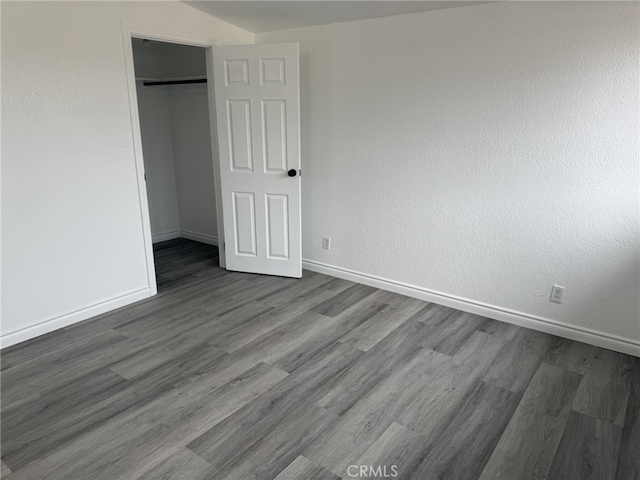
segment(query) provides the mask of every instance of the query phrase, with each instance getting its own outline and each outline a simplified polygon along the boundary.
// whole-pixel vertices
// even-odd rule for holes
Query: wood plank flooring
[[[227,272],[218,267],[217,248],[181,239],[156,245],[155,252],[159,292],[156,297],[1,351],[2,478],[10,480],[325,480],[363,478],[482,480],[564,479],[640,480],[640,359],[499,322],[308,271],[301,280]]]

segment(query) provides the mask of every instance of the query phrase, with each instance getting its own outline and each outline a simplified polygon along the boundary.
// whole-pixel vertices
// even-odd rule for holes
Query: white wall
[[[180,230],[180,223],[172,138],[171,116],[168,87],[157,86],[153,87],[144,87],[141,81],[136,82],[143,152],[145,168],[147,193],[152,234],[155,241],[160,241],[179,236]]]
[[[206,66],[205,49],[196,47],[153,41],[147,47],[140,40],[134,40],[133,47],[136,76],[142,78],[161,79],[187,77],[206,77]]]
[[[130,116],[121,21],[206,37],[215,43],[253,43],[253,35],[207,15],[179,2],[2,2],[2,9],[2,247],[2,346],[35,336],[146,296],[149,292],[132,136],[133,127]]]
[[[174,152],[180,221],[182,235],[193,239],[217,243],[218,239],[213,167],[207,89],[205,84],[175,86],[169,87],[169,94],[171,110],[171,124]]]
[[[346,276],[357,272],[384,279],[414,287],[414,293],[474,311],[482,303],[485,314],[640,354],[639,209],[639,39],[640,5],[629,2],[505,2],[256,35],[257,43],[301,42],[303,253],[308,266]],[[562,305],[548,302],[553,284],[567,287]],[[323,234],[332,238],[331,251],[321,249]]]

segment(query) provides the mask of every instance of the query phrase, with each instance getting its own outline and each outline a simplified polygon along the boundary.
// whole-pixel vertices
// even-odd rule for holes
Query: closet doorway
[[[141,38],[131,38],[132,46],[141,137],[157,287],[159,291],[175,283],[185,269],[189,271],[211,268],[219,266],[215,183],[207,79],[206,48]]]

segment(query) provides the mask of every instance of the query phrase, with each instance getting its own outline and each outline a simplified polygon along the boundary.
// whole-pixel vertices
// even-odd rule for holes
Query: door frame
[[[157,288],[148,200],[146,184],[136,85],[132,39],[139,38],[206,48],[206,71],[213,169],[215,192],[218,235],[218,246],[220,267],[226,268],[226,263],[224,247],[224,229],[219,154],[217,136],[217,128],[213,71],[213,55],[212,51],[216,43],[204,37],[190,33],[170,30],[155,27],[122,22],[122,32],[125,60],[125,65],[134,150],[134,156],[143,234],[144,248],[150,296],[157,294]]]

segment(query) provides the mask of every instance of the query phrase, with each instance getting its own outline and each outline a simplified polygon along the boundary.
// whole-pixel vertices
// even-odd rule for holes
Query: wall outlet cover
[[[554,285],[552,289],[550,300],[552,302],[560,304],[562,303],[562,299],[565,288],[565,287]]]

